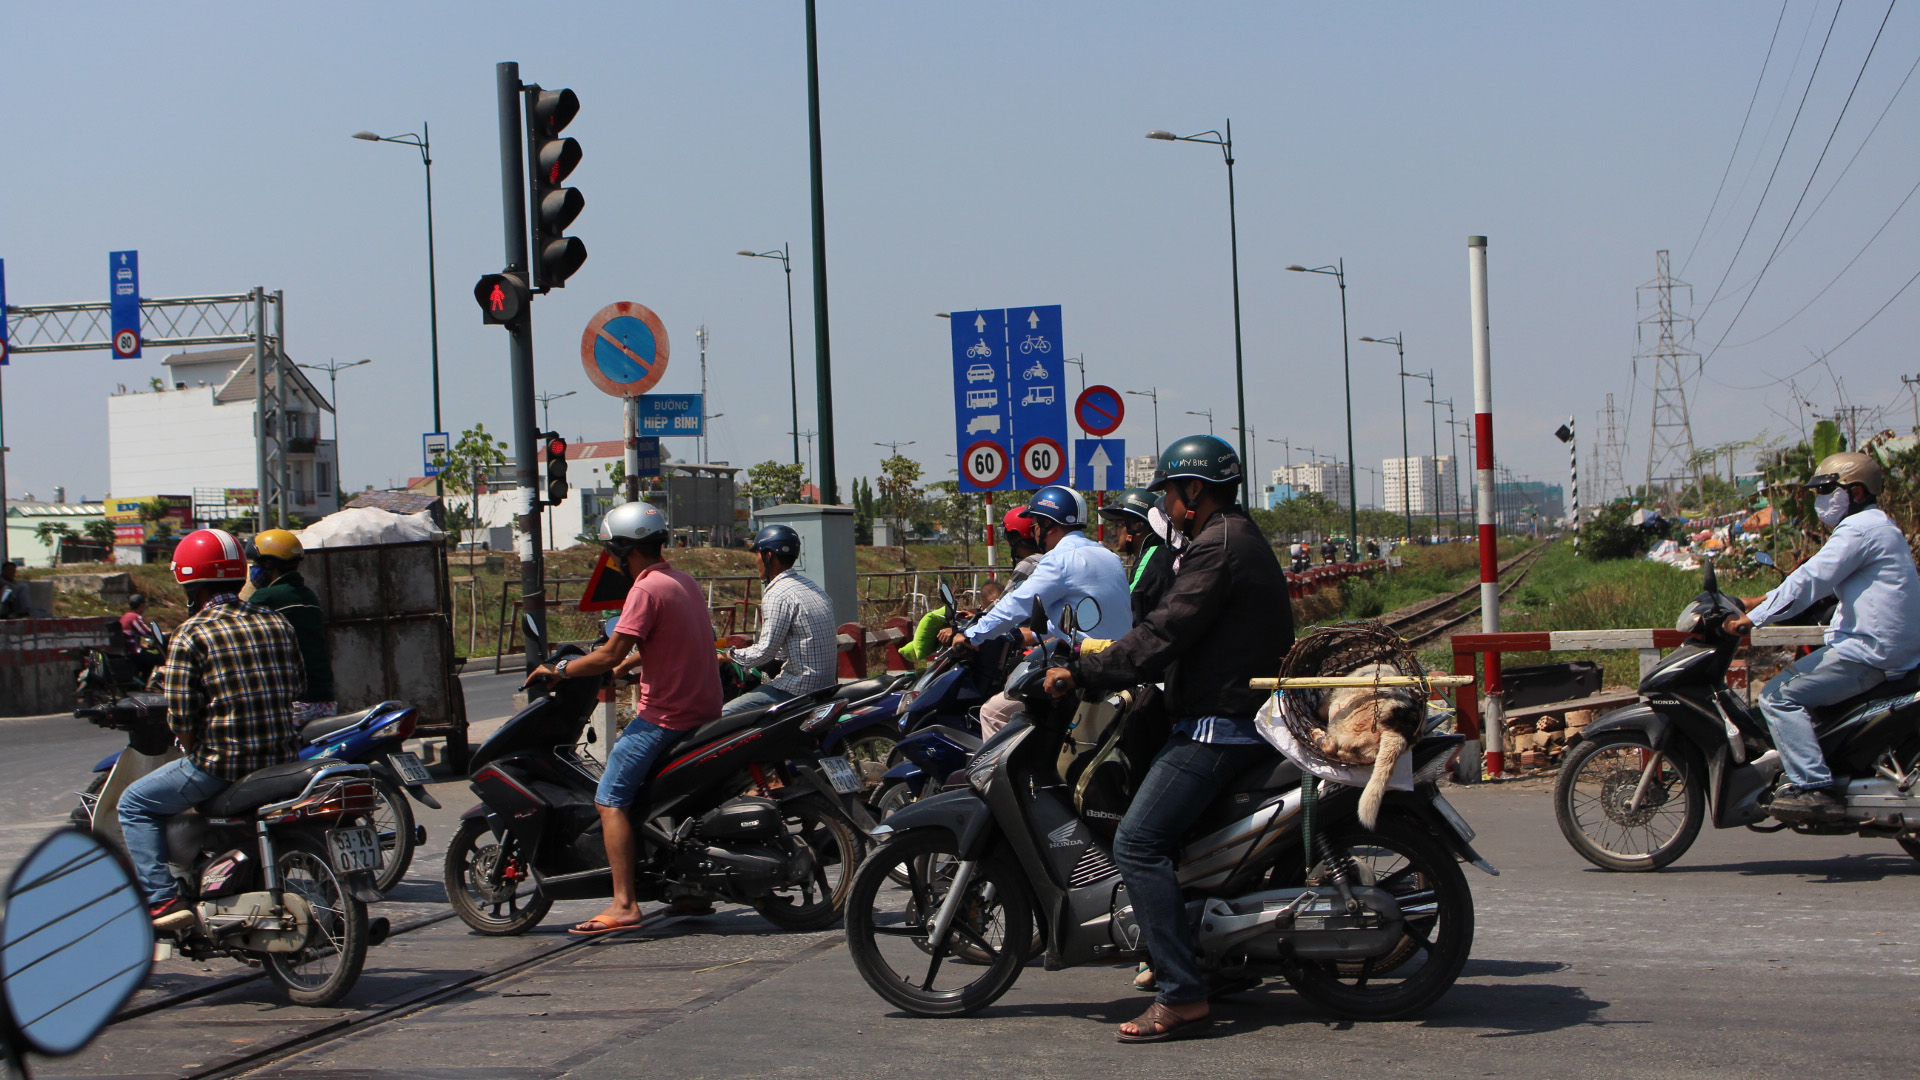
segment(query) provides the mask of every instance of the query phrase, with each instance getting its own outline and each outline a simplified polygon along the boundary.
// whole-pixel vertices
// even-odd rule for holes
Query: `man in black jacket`
[[[1048,672],[1046,687],[1059,697],[1080,686],[1098,693],[1162,679],[1174,731],[1149,770],[1117,831],[1113,852],[1144,934],[1158,987],[1156,1004],[1138,1020],[1120,1027],[1121,1042],[1158,1041],[1196,1034],[1208,1025],[1207,985],[1173,862],[1186,832],[1231,779],[1272,752],[1259,735],[1253,717],[1267,695],[1248,686],[1250,678],[1275,676],[1293,640],[1291,608],[1283,571],[1269,542],[1235,501],[1242,465],[1229,443],[1211,436],[1193,436],[1176,442],[1164,452],[1152,490],[1164,492],[1163,508],[1172,525],[1189,539],[1172,584],[1157,608],[1108,649]]]
[[[1129,579],[1129,587],[1133,620],[1137,624],[1157,607],[1171,585],[1174,575],[1175,552],[1155,525],[1153,517],[1160,516],[1159,528],[1167,528],[1165,516],[1156,514],[1156,497],[1146,488],[1128,488],[1116,497],[1112,505],[1101,507],[1098,512],[1102,518],[1119,526],[1122,533],[1117,551],[1134,559]]]

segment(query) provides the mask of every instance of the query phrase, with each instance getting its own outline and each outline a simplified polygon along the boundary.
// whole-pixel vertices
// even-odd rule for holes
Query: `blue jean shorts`
[[[610,807],[626,807],[633,804],[654,764],[686,733],[666,729],[637,716],[628,723],[611,751],[596,791],[595,805]]]

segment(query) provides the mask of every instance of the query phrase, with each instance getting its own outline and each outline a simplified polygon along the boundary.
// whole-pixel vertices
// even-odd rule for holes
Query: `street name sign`
[[[588,322],[582,337],[581,356],[588,377],[599,390],[615,397],[639,396],[649,392],[666,373],[670,352],[668,336],[661,320],[652,310],[638,303],[619,302],[606,306]]]
[[[651,394],[636,398],[639,421],[639,430],[646,435],[655,437],[670,436],[698,437],[704,434],[703,422],[704,418],[703,395],[697,394],[664,395]]]

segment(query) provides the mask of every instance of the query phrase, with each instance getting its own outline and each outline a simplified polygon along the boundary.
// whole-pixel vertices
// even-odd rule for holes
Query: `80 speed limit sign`
[[[1009,465],[1004,447],[993,441],[982,440],[969,447],[964,456],[962,465],[967,481],[976,487],[985,489],[996,487],[1006,478]]]
[[[112,345],[114,354],[121,358],[130,358],[136,356],[140,352],[141,340],[137,332],[130,329],[122,329],[115,334]]]

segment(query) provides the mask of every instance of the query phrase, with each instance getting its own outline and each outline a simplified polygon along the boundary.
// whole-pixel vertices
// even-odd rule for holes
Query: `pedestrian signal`
[[[475,288],[474,294],[483,314],[483,322],[489,324],[509,324],[517,321],[525,310],[527,297],[527,288],[520,276],[514,274],[496,273],[482,276]]]

